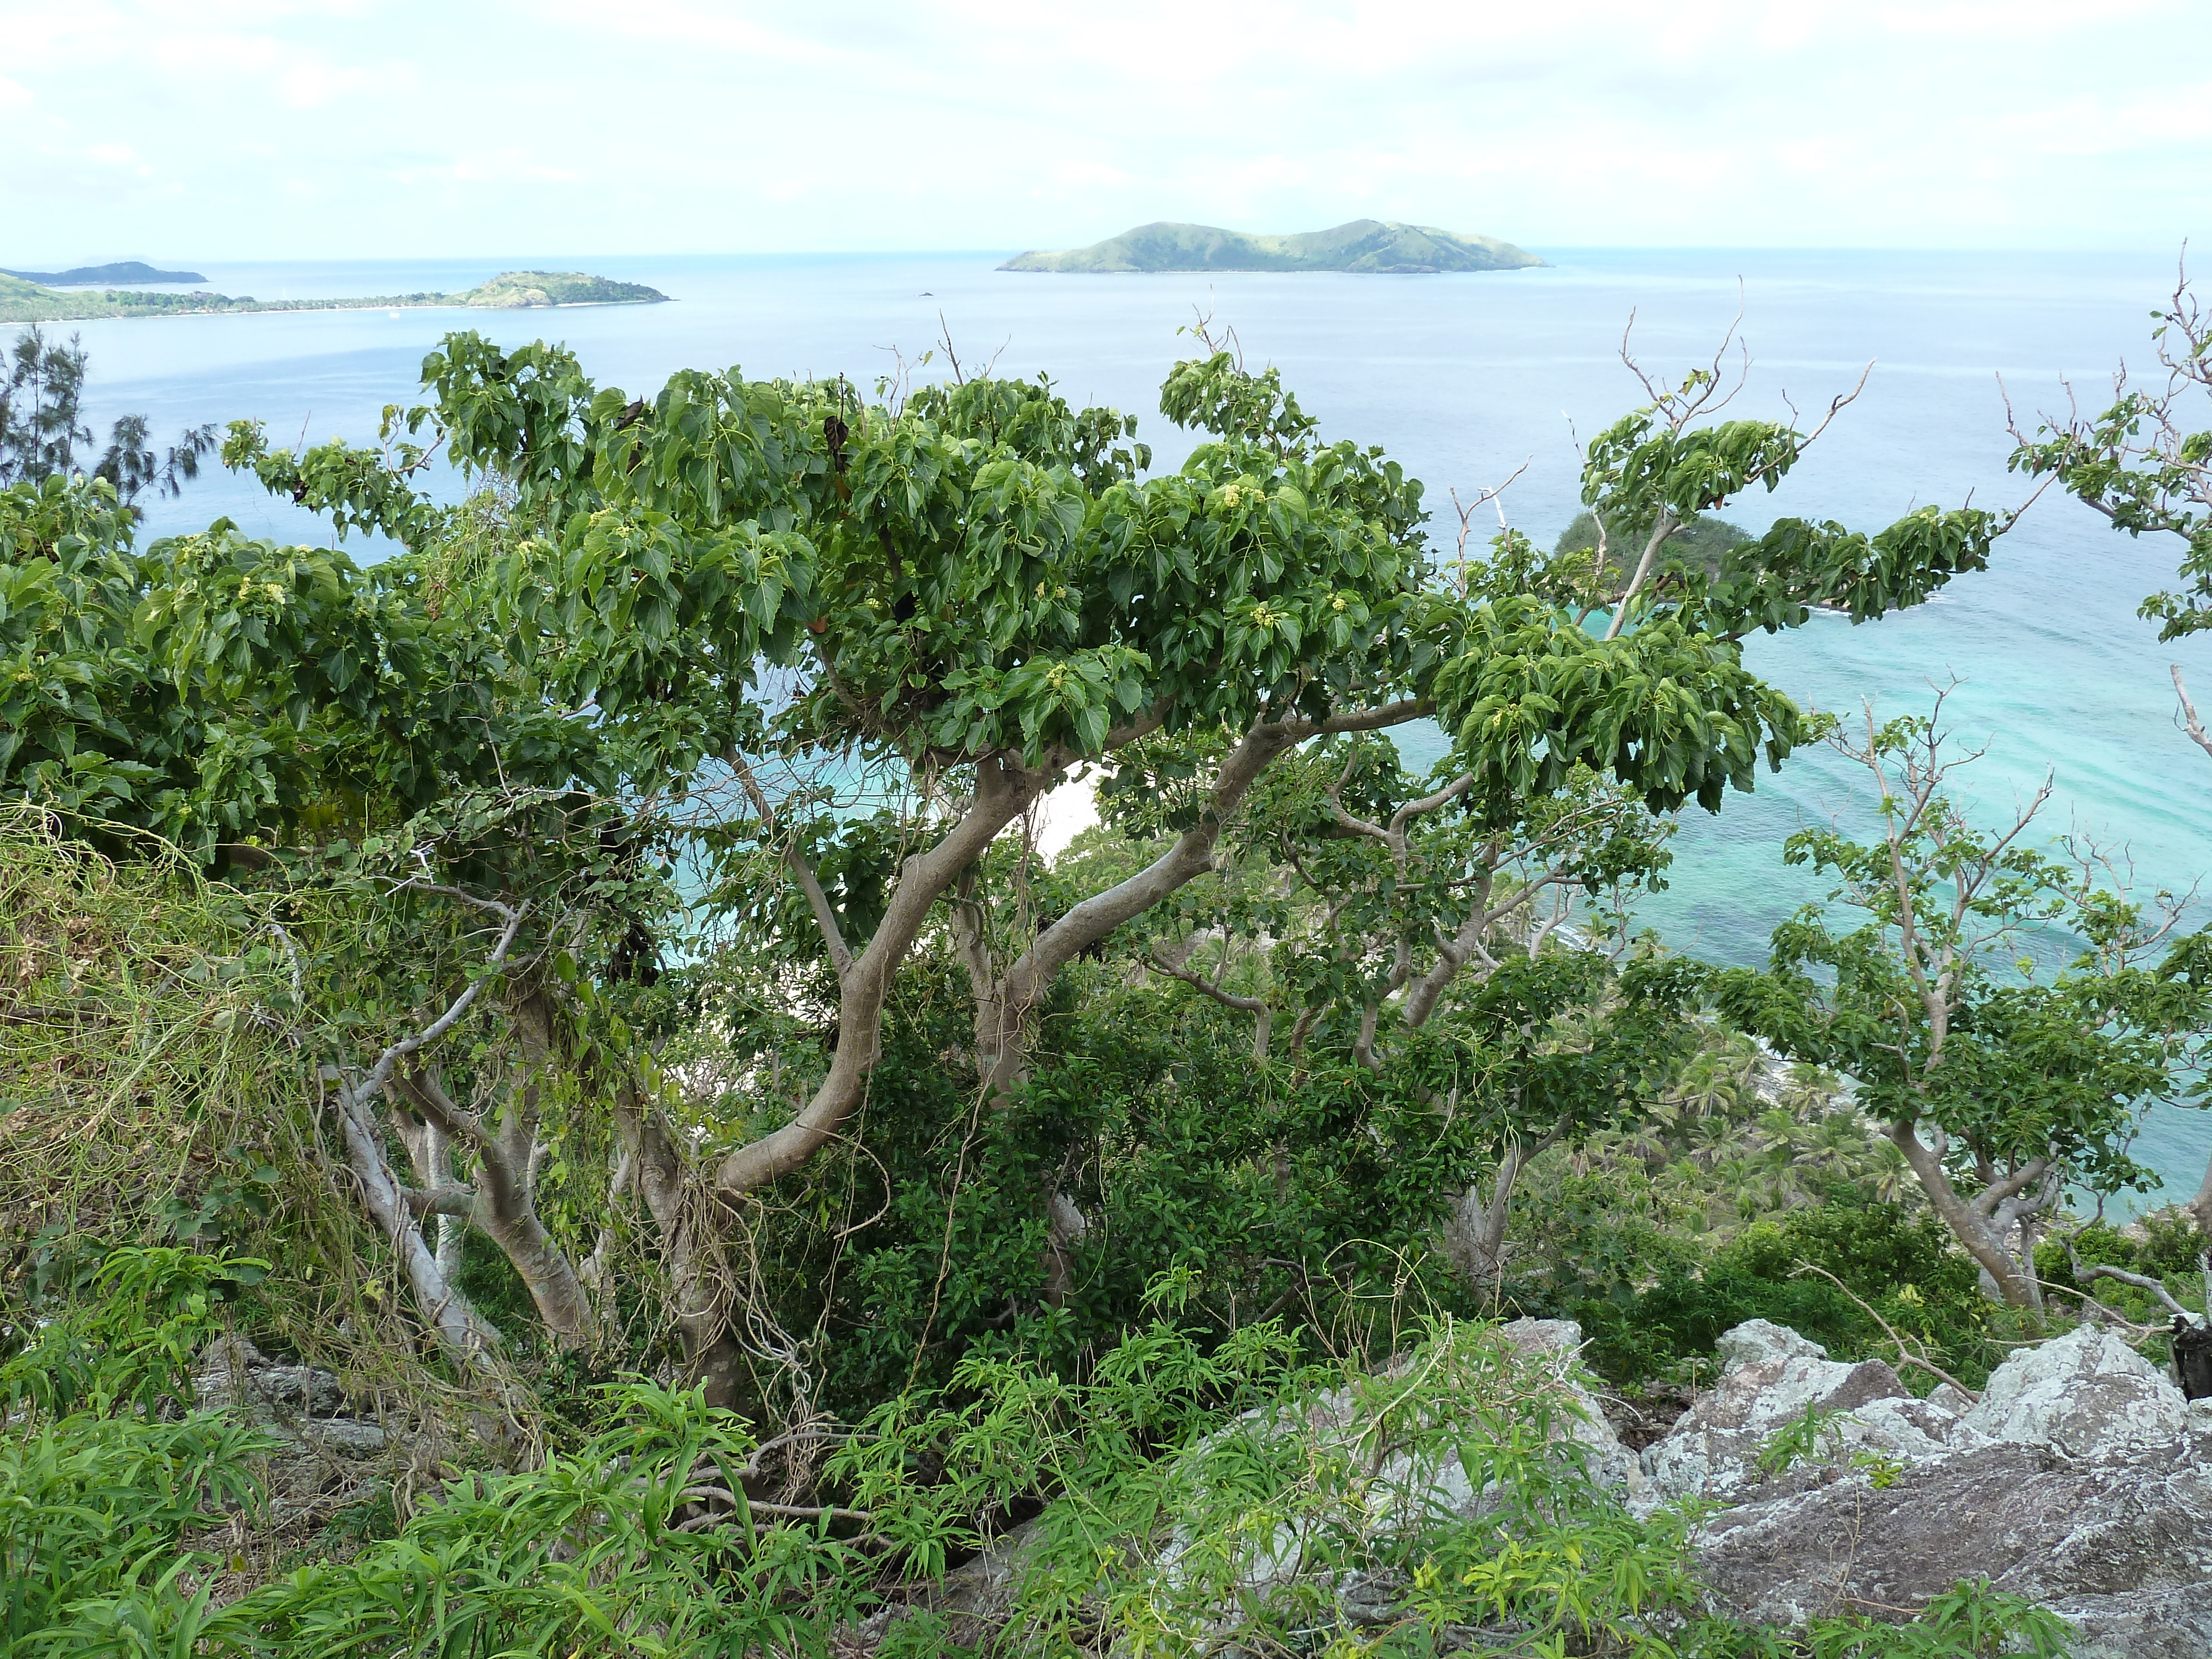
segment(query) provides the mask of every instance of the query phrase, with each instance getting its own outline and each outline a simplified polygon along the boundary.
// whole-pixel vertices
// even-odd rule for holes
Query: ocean
[[[454,290],[511,268],[583,269],[661,288],[676,304],[528,313],[376,310],[115,320],[72,325],[93,355],[88,410],[97,427],[125,410],[149,413],[158,436],[198,421],[262,418],[275,441],[373,439],[381,407],[416,399],[419,361],[446,330],[472,326],[507,344],[547,335],[567,341],[600,383],[648,394],[675,368],[741,367],[751,375],[845,374],[864,386],[950,343],[969,371],[1050,374],[1067,396],[1137,412],[1160,467],[1175,465],[1189,442],[1156,414],[1158,385],[1199,317],[1234,332],[1249,363],[1274,363],[1327,434],[1378,443],[1425,483],[1440,540],[1456,533],[1449,494],[1492,485],[1528,464],[1504,500],[1512,523],[1547,544],[1578,510],[1574,445],[1643,399],[1620,358],[1623,335],[1648,369],[1674,378],[1711,355],[1741,308],[1750,380],[1731,413],[1820,412],[1873,363],[1866,390],[1775,494],[1742,501],[1723,515],[1753,532],[1786,514],[1877,529],[1917,503],[2018,505],[2029,491],[2007,471],[2006,393],[2024,418],[2078,397],[2100,409],[2114,363],[2149,360],[2148,311],[2173,287],[2173,250],[2118,253],[1547,249],[1544,270],[1422,278],[1270,274],[1096,277],[999,273],[1004,253],[656,258],[549,258],[198,268],[222,291],[274,299]],[[2135,607],[2172,579],[2178,546],[2122,538],[2081,506],[2046,493],[2001,544],[1991,565],[1916,611],[1860,628],[1831,617],[1747,647],[1751,665],[1805,703],[1850,713],[1870,700],[1883,717],[1928,708],[1936,686],[1954,686],[1945,711],[1962,744],[1986,750],[1959,791],[1993,822],[2051,778],[2045,830],[2093,839],[2130,869],[2138,890],[2191,893],[2212,862],[2212,763],[2177,727],[2167,664],[2180,662],[2202,700],[2212,698],[2212,642],[2161,646]],[[1781,840],[1804,823],[1869,823],[1869,788],[1840,757],[1808,751],[1712,816],[1685,813],[1669,887],[1639,912],[1671,945],[1723,963],[1759,963],[1771,928],[1826,885],[1779,860]],[[216,473],[151,510],[149,534],[198,526],[222,513],[258,536],[327,543],[328,526],[245,480]],[[2137,1148],[2169,1185],[2124,1210],[2188,1195],[2212,1154],[2212,1112],[2154,1110]],[[1443,740],[1432,728],[1401,739],[1410,758],[1433,758]]]

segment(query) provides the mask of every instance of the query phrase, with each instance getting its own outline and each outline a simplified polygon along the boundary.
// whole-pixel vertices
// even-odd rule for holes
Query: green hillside
[[[1000,268],[1006,270],[1080,273],[1296,270],[1398,274],[1507,270],[1540,266],[1541,259],[1495,237],[1458,234],[1434,228],[1363,218],[1322,231],[1283,234],[1249,234],[1214,227],[1162,222],[1144,225],[1088,247],[1066,252],[1026,252]]]
[[[208,279],[200,273],[185,270],[163,270],[138,261],[126,261],[96,266],[78,267],[52,273],[15,270],[0,271],[0,275],[20,277],[31,283],[46,285],[70,285],[155,283],[173,284],[205,283]]]
[[[208,293],[175,294],[122,289],[79,293],[59,293],[14,276],[0,275],[0,324],[80,320],[124,317],[258,312],[460,307],[480,308],[533,308],[568,305],[655,303],[669,297],[653,288],[576,272],[505,272],[471,289],[456,293],[421,292],[396,295],[270,301]]]

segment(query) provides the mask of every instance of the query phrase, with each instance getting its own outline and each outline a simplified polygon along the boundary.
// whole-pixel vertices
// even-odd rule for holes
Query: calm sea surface
[[[1814,412],[1874,362],[1868,389],[1782,488],[1726,515],[1754,532],[1784,513],[1877,528],[1917,502],[2016,504],[1999,377],[2023,411],[2060,405],[2069,376],[2093,402],[2117,359],[2147,360],[2147,311],[2172,284],[2172,255],[1564,250],[1542,270],[1430,278],[1261,275],[1097,277],[1000,274],[995,254],[646,260],[571,257],[425,264],[199,267],[222,290],[275,299],[456,289],[517,266],[590,270],[659,287],[678,304],[528,313],[425,310],[289,313],[84,323],[95,424],[130,410],[152,414],[157,428],[252,416],[278,441],[372,438],[383,404],[415,399],[419,361],[445,330],[473,325],[509,344],[550,334],[569,343],[599,382],[649,393],[674,368],[739,365],[750,375],[847,374],[865,385],[949,334],[964,364],[1053,376],[1070,396],[1139,412],[1163,466],[1176,463],[1187,441],[1155,414],[1158,382],[1188,343],[1176,331],[1202,311],[1236,331],[1249,361],[1275,362],[1328,434],[1380,443],[1426,483],[1440,533],[1455,525],[1449,498],[1529,466],[1506,499],[1514,523],[1548,543],[1577,509],[1571,426],[1587,435],[1640,399],[1618,351],[1632,310],[1638,356],[1672,376],[1710,355],[1741,303],[1753,368],[1738,411],[1780,413],[1784,395]],[[1960,682],[1948,709],[1962,741],[1989,748],[1963,789],[1992,820],[2051,775],[2051,832],[2081,831],[2130,857],[2140,888],[2188,890],[2212,866],[2212,765],[2175,726],[2166,664],[2177,659],[2212,698],[2212,643],[2160,647],[2135,606],[2172,577],[2174,549],[2119,538],[2079,506],[2046,495],[2002,544],[1993,567],[1916,611],[1859,629],[1831,618],[1747,647],[1752,665],[1805,702],[1845,710],[1870,697],[1886,716],[1927,707],[1932,683]],[[1718,962],[1757,963],[1771,927],[1825,887],[1778,859],[1782,837],[1807,821],[1865,822],[1869,793],[1845,763],[1826,752],[1802,754],[1716,817],[1686,815],[1671,886],[1644,914],[1673,944]],[[154,532],[193,527],[225,513],[255,534],[325,543],[327,526],[242,480],[218,475],[154,510]],[[2212,1113],[2158,1114],[2137,1148],[2185,1196],[2212,1153]],[[1441,750],[1433,731],[1405,743],[1421,759]]]

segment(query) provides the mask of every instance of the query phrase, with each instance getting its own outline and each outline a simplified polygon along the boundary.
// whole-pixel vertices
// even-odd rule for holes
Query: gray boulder
[[[1588,1450],[1588,1468],[1604,1485],[1625,1489],[1632,1502],[1645,1498],[1647,1483],[1638,1458],[1625,1446],[1595,1398],[1577,1373],[1583,1339],[1580,1325],[1573,1321],[1521,1318],[1499,1327],[1499,1334],[1523,1354],[1541,1363],[1569,1409],[1554,1430]]]
[[[1913,1401],[1892,1367],[1877,1359],[1849,1364],[1829,1360],[1825,1348],[1784,1328],[1756,1319],[1725,1333],[1717,1345],[1724,1366],[1717,1388],[1698,1400],[1666,1438],[1645,1449],[1642,1459],[1650,1504],[1691,1497],[1725,1502],[1745,1495],[1765,1480],[1756,1460],[1775,1435],[1814,1411],[1854,1413],[1857,1443],[1902,1456],[1926,1446],[1949,1447],[1954,1431],[1942,1410]],[[1868,1415],[1857,1409],[1894,1401],[1895,1407]]]
[[[1852,1376],[1796,1334],[1755,1322],[1723,1338],[1723,1381],[1645,1460],[1658,1487],[1733,1500],[1700,1533],[1699,1562],[1721,1607],[1741,1618],[1787,1624],[1827,1613],[1916,1607],[1962,1579],[1980,1579],[2051,1607],[2076,1627],[2076,1659],[2197,1659],[2212,1654],[2212,1410],[2197,1412],[2161,1372],[2112,1334],[2087,1326],[2008,1358],[1976,1403],[1948,1385],[1925,1400],[1877,1391],[1881,1377]],[[1842,1411],[1813,1462],[1775,1480],[1756,1470],[1757,1449],[1810,1404]],[[1861,1450],[1881,1455],[1878,1473],[1852,1461]]]
[[[2069,1457],[2084,1458],[2178,1446],[2190,1436],[2189,1405],[2169,1378],[2115,1335],[2085,1323],[2064,1336],[2014,1353],[1992,1375],[1980,1402],[1965,1415],[1966,1423],[1991,1440],[2049,1447]]]
[[[2197,1640],[2212,1618],[2212,1466],[2191,1458],[2069,1460],[2049,1446],[2015,1442],[1981,1446],[1908,1468],[1885,1488],[1848,1476],[1725,1510],[1707,1523],[1699,1544],[1700,1565],[1719,1602],[1738,1616],[1789,1624],[1826,1613],[1917,1607],[1963,1578],[1987,1577],[1995,1588],[2030,1597],[2075,1619],[2085,1638],[2076,1659],[2108,1656],[2140,1659],[2212,1653],[2212,1640]]]
[[[238,1413],[311,1454],[343,1459],[369,1458],[386,1449],[387,1437],[383,1426],[352,1417],[350,1403],[337,1376],[325,1369],[272,1361],[243,1336],[228,1333],[210,1343],[201,1354],[192,1378],[197,1401],[204,1408]]]

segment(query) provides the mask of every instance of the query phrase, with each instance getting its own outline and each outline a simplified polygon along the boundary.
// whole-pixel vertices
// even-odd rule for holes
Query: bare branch
[[[2212,754],[2212,734],[2209,734],[2194,707],[2183,678],[2179,664],[2171,665],[2171,675],[2179,700],[2185,732],[2207,754]]]
[[[386,1048],[363,1082],[351,1091],[363,1103],[385,1091],[397,1064],[434,1042],[453,1028],[471,1006],[486,981],[502,965],[530,907],[512,908],[453,890],[425,885],[424,890],[444,893],[504,913],[507,920],[495,946],[481,971],[440,1017],[421,1031]]]
[[[836,915],[810,863],[798,846],[795,836],[784,836],[781,854],[807,900],[826,945],[834,970],[841,981],[850,973],[853,959]],[[769,836],[778,835],[776,815],[747,761],[733,744],[723,756],[738,776]]]
[[[2063,1239],[2069,1265],[2076,1279],[2084,1281],[2105,1277],[2146,1291],[2172,1314],[2193,1323],[2200,1322],[2200,1316],[2183,1305],[2156,1279],[2106,1264],[2085,1267],[2077,1255],[2072,1237]],[[2202,1318],[2212,1319],[2210,1313]]]
[[[1979,1402],[1980,1393],[1969,1389],[1907,1344],[1880,1313],[1855,1293],[1841,1279],[1827,1269],[1801,1261],[1792,1276],[1809,1272],[1827,1279],[1880,1325],[1900,1353],[1899,1364],[1910,1364],[1944,1382],[1971,1401]]]
[[[1186,968],[1176,965],[1161,957],[1157,950],[1147,952],[1146,964],[1193,987],[1224,1006],[1255,1015],[1257,1022],[1254,1051],[1254,1060],[1263,1062],[1268,1058],[1272,1025],[1272,1008],[1264,998],[1245,996],[1226,991],[1218,983]]]

